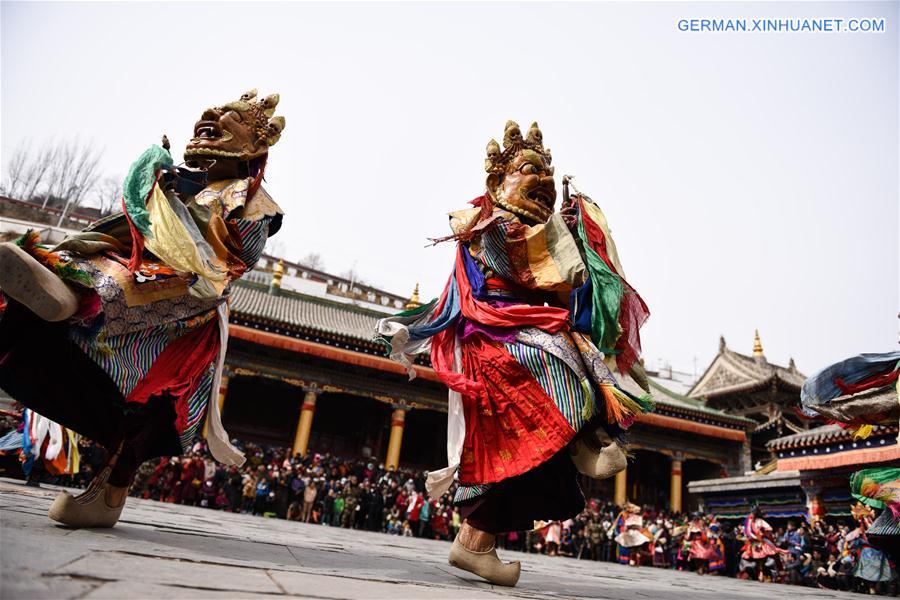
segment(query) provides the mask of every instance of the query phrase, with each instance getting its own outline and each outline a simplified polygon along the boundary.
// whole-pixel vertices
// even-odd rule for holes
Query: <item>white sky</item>
[[[446,234],[446,215],[483,192],[483,148],[491,137],[501,138],[505,120],[539,121],[559,174],[567,173],[607,211],[629,279],[650,305],[652,316],[642,332],[650,367],[662,359],[685,371],[706,367],[723,333],[732,349],[750,353],[754,327],[760,329],[768,360],[785,365],[791,355],[806,374],[851,354],[896,349],[898,300],[898,15],[897,3],[501,3],[418,4],[2,3],[2,151],[5,158],[23,141],[80,136],[105,147],[104,169],[120,177],[143,149],[167,132],[177,158],[203,108],[233,99],[248,88],[280,93],[288,127],[270,158],[267,187],[287,213],[278,241],[290,260],[318,251],[331,272],[353,267],[370,283],[406,295],[419,280],[425,298],[438,294],[450,270],[453,247],[424,248],[427,238]],[[675,26],[680,18],[885,17],[888,31],[882,34],[682,33]]]

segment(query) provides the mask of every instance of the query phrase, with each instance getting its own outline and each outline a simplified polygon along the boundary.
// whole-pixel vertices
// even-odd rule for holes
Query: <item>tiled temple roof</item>
[[[723,411],[705,406],[702,400],[692,398],[676,393],[650,378],[651,395],[656,403],[658,412],[665,412],[667,409],[680,415],[690,416],[697,420],[724,423],[744,429],[755,424],[753,420],[743,417],[729,414]],[[644,392],[632,378],[618,374],[616,376],[622,388],[634,395],[641,396]]]
[[[721,339],[719,352],[708,368],[688,393],[690,398],[709,398],[757,389],[774,383],[798,393],[805,379],[804,375],[797,370],[792,361],[788,368],[769,363],[761,353],[757,356],[748,356],[728,349]]]
[[[799,487],[801,483],[800,471],[784,471],[761,475],[753,475],[692,481],[688,483],[688,490],[694,494],[742,491],[751,491],[774,488],[791,487]]]
[[[829,424],[798,433],[774,439],[767,444],[767,448],[773,451],[814,446],[836,442],[853,442],[853,433],[835,424]],[[897,433],[897,426],[877,427],[876,425],[870,437],[880,437],[884,435]]]
[[[233,317],[249,319],[256,322],[263,321],[278,326],[307,330],[363,343],[367,346],[373,344],[374,331],[377,320],[388,315],[369,309],[294,292],[282,291],[277,295],[270,295],[265,287],[257,284],[241,282],[233,286],[231,301],[231,310]]]

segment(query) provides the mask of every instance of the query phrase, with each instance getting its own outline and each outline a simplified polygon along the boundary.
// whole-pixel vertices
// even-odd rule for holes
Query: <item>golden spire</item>
[[[755,330],[753,349],[753,357],[764,357],[763,349],[758,329]]]
[[[417,308],[421,306],[419,295],[419,283],[416,283],[413,294],[407,302],[405,306],[405,310],[411,310]]]
[[[274,267],[268,291],[270,295],[277,295],[281,287],[281,283],[284,271],[284,260],[280,258]]]

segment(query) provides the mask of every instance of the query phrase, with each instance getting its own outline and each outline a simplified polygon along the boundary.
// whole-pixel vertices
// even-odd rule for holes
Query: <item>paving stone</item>
[[[18,570],[13,571],[3,568],[0,580],[0,598],[7,599],[17,599],[54,600],[67,597],[80,597],[100,586],[103,582],[73,579],[68,577],[48,577],[39,572],[34,571]]]
[[[438,599],[445,598],[464,598],[468,599],[505,598],[509,596],[484,590],[461,587],[441,586],[430,586],[412,583],[380,581],[285,571],[272,571],[269,575],[283,587],[286,593],[304,597],[336,599],[361,599],[430,598]]]
[[[332,599],[391,598],[582,598],[620,600],[769,600],[848,599],[858,597],[852,594],[647,568],[500,551],[504,560],[521,560],[524,566],[517,588],[499,588],[446,564],[449,543],[312,525],[129,498],[120,523],[113,529],[69,529],[55,525],[45,516],[58,488],[28,488],[15,481],[0,480],[0,598],[249,598],[285,595]]]
[[[251,599],[263,599],[272,600],[273,595],[242,592],[239,595],[232,591],[222,591],[161,585],[129,581],[115,581],[104,583],[82,597],[93,600],[146,599],[150,598],[167,599],[191,598],[197,600],[233,599],[238,598],[242,600]]]
[[[226,590],[233,593],[250,592],[277,593],[282,592],[264,570],[250,567],[238,567],[142,555],[136,555],[119,552],[94,552],[54,571],[53,575],[65,575],[110,581],[125,580],[142,584],[160,584],[174,586],[188,586],[210,590]]]

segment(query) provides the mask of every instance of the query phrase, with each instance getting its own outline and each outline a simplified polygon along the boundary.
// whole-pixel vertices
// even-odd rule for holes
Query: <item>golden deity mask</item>
[[[556,196],[551,153],[543,147],[542,134],[536,122],[532,125],[524,139],[518,124],[508,120],[504,131],[503,150],[493,138],[488,144],[486,150],[485,169],[488,173],[487,190],[495,204],[533,223],[545,223],[553,213]]]
[[[242,95],[239,100],[205,110],[194,128],[194,136],[188,144],[184,154],[186,158],[197,158],[251,160],[267,154],[269,147],[277,142],[285,126],[285,118],[273,116],[279,100],[279,94],[273,94],[256,101],[257,91],[254,89]]]

